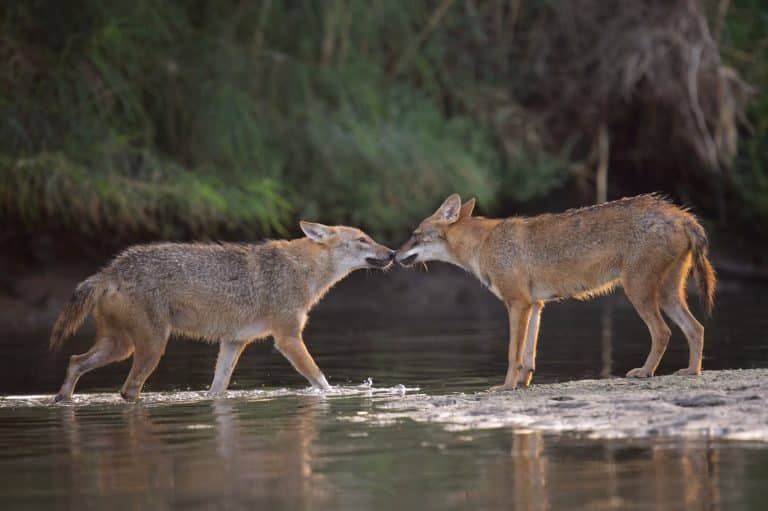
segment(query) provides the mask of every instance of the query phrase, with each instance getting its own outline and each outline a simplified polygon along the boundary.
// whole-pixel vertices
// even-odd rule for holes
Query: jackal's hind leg
[[[101,336],[90,350],[84,354],[71,356],[66,377],[58,393],[54,398],[55,402],[71,399],[75,387],[80,377],[91,370],[104,366],[110,363],[123,360],[132,354],[132,345],[128,339],[117,335],[113,335],[109,337]]]
[[[702,370],[702,361],[704,337],[704,328],[693,316],[684,302],[674,301],[664,306],[664,311],[681,329],[686,337],[689,348],[689,360],[688,367],[676,371],[675,374],[682,375],[700,375]]]
[[[127,401],[136,401],[146,380],[156,368],[162,355],[164,354],[168,339],[168,335],[155,334],[150,336],[144,337],[141,342],[135,343],[132,366],[128,376],[121,390],[120,395]]]
[[[212,383],[208,391],[208,395],[219,395],[225,392],[228,388],[231,376],[240,356],[248,343],[243,341],[233,342],[221,341],[216,366],[215,375]]]
[[[675,374],[682,375],[701,375],[704,337],[704,328],[691,313],[688,307],[685,292],[685,285],[690,264],[690,255],[686,254],[677,267],[669,275],[661,291],[662,308],[666,315],[681,329],[685,336],[689,347],[689,363],[687,368],[678,370]]]
[[[322,372],[316,364],[299,334],[287,335],[275,335],[275,346],[289,361],[298,372],[308,380],[313,387],[323,390],[329,390],[330,386]]]
[[[628,282],[624,282],[625,293],[636,310],[645,323],[651,335],[652,346],[643,366],[629,371],[626,376],[629,377],[644,378],[653,376],[667,347],[671,332],[661,315],[659,308],[658,287],[650,286],[642,277],[650,277],[646,275],[636,277]]]

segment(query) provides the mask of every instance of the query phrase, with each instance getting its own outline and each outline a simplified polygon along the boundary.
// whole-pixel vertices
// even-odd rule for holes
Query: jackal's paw
[[[517,381],[518,385],[521,385],[526,387],[529,386],[531,381],[533,377],[534,369],[524,367],[519,371]]]
[[[138,393],[136,393],[128,391],[121,390],[120,395],[125,401],[130,402],[134,402],[138,401],[139,396]]]
[[[515,390],[517,386],[517,384],[511,384],[503,383],[505,384],[490,387],[488,390],[490,392],[495,392],[506,391]]]
[[[692,368],[688,367],[689,368],[684,368],[679,370],[674,373],[676,375],[690,376],[691,375],[701,375],[701,371],[700,370],[696,368]]]
[[[313,388],[323,392],[331,390],[331,387],[324,375],[320,374],[319,376],[314,377],[310,379],[310,384],[311,382]]]
[[[636,368],[629,371],[626,375],[627,378],[645,378],[652,377],[653,373],[643,368]]]

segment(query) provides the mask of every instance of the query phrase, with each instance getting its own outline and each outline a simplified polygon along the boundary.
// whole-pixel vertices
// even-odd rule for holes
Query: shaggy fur
[[[343,226],[331,227],[302,221],[301,225],[307,237],[288,241],[270,241],[259,244],[190,244],[164,243],[131,247],[120,254],[106,267],[80,284],[58,317],[51,336],[51,346],[55,348],[76,331],[92,310],[97,328],[96,342],[89,352],[71,357],[66,379],[56,400],[69,399],[79,378],[88,371],[133,356],[133,366],[120,394],[127,400],[136,400],[145,381],[155,368],[165,349],[169,336],[175,334],[220,343],[216,372],[209,392],[217,394],[225,391],[236,363],[244,348],[255,339],[273,336],[277,347],[303,376],[315,387],[328,389],[328,383],[304,345],[302,335],[308,312],[333,285],[355,269],[388,266],[394,254],[390,249],[376,243],[360,230]]]
[[[585,208],[527,218],[490,219],[472,216],[474,198],[463,205],[455,193],[432,215],[424,220],[398,252],[396,259],[404,266],[431,259],[454,263],[472,273],[506,304],[508,309],[510,330],[509,367],[503,388],[515,388],[518,383],[529,384],[535,367],[535,355],[540,313],[546,301],[573,298],[583,299],[606,292],[620,284],[628,298],[648,327],[652,337],[652,348],[643,366],[627,373],[632,377],[648,377],[653,375],[668,343],[670,331],[661,314],[662,309],[685,333],[690,349],[689,366],[679,374],[700,374],[704,329],[690,312],[686,303],[685,283],[692,264],[706,311],[712,308],[716,277],[707,257],[707,236],[693,215],[656,195],[642,195]]]

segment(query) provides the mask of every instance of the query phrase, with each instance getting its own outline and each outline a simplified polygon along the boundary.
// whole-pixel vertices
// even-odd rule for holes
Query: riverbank
[[[599,439],[660,437],[689,437],[768,442],[768,369],[706,371],[700,376],[660,376],[643,380],[620,378],[582,380],[538,385],[510,392],[484,392],[468,394],[433,395],[417,394],[386,402],[377,412],[350,420],[386,424],[403,419],[440,424],[450,431],[466,431],[507,427],[543,433],[575,433]]]

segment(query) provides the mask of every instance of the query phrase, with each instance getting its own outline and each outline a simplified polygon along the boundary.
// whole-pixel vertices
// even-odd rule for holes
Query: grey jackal
[[[50,344],[55,347],[77,330],[89,312],[93,311],[97,329],[96,342],[88,353],[71,357],[66,378],[56,399],[69,399],[79,378],[86,372],[133,355],[133,365],[120,393],[127,400],[136,400],[145,381],[155,368],[172,333],[220,343],[215,375],[209,391],[214,394],[225,391],[238,358],[249,342],[272,335],[277,348],[313,386],[325,389],[329,385],[302,341],[302,333],[309,311],[333,285],[354,270],[369,267],[385,268],[391,263],[395,252],[375,242],[363,232],[355,228],[302,222],[301,226],[307,237],[288,241],[270,241],[260,244],[189,244],[167,243],[136,246],[123,252],[101,271],[80,283],[55,323]]]

